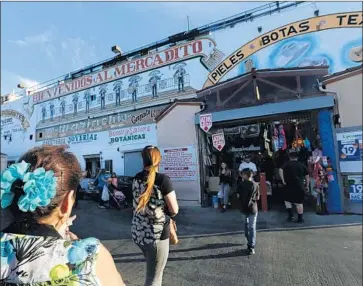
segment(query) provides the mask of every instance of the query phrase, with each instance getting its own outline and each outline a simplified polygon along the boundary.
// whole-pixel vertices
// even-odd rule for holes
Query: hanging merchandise
[[[311,145],[310,140],[306,137],[304,140],[304,145],[307,149],[310,153],[311,151]]]
[[[315,160],[314,161],[313,173],[314,185],[314,190],[317,194],[317,199],[316,204],[317,214],[325,214],[327,213],[326,204],[327,200],[326,196],[326,192],[328,188],[328,184],[329,180],[327,172],[323,166],[322,163],[322,157],[316,157],[313,159],[312,157],[309,161]]]
[[[264,147],[268,154],[269,157],[270,155],[271,157],[272,153],[270,149],[270,139],[268,137],[268,130],[266,126],[264,128],[263,135]]]
[[[283,150],[283,151],[287,149],[287,145],[285,133],[283,125],[281,125],[283,124],[279,125],[278,142],[279,149]]]
[[[297,125],[295,125],[295,138],[292,144],[292,148],[296,151],[299,152],[302,147],[304,147],[304,141],[301,135]]]
[[[280,148],[279,149],[279,144],[278,131],[276,127],[274,127],[273,131],[272,142],[273,152],[277,152]]]

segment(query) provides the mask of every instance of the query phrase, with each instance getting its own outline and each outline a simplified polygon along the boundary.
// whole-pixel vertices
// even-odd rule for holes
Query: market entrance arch
[[[266,33],[254,39],[243,46],[230,55],[209,74],[207,80],[204,84],[203,89],[216,84],[227,74],[245,59],[263,49],[278,42],[297,36],[320,31],[341,28],[363,28],[363,13],[360,11],[355,11],[353,12],[347,12],[331,14],[306,19],[291,23]]]

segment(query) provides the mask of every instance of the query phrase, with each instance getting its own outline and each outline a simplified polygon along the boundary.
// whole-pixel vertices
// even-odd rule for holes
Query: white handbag
[[[108,189],[106,185],[104,185],[101,197],[102,201],[109,201],[109,193]]]

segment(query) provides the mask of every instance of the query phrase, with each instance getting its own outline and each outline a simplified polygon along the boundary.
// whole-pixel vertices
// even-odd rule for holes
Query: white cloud
[[[70,37],[63,41],[62,40],[61,46],[64,53],[71,61],[72,67],[74,69],[79,69],[84,67],[89,64],[93,63],[96,59],[96,49],[95,45],[88,42],[79,37],[74,38]]]
[[[39,84],[37,81],[21,76],[16,73],[9,71],[5,70],[1,70],[1,94],[6,94],[10,93],[14,91],[16,92],[20,92],[20,91],[17,87],[18,84],[22,84],[25,87],[33,87]]]
[[[15,40],[10,40],[10,42],[20,46],[42,45],[52,41],[53,31],[51,30],[48,31],[46,31],[37,35],[29,36],[24,37],[23,39]]]
[[[53,43],[55,38],[54,35],[54,28],[52,25],[51,29],[45,31],[39,34],[30,36],[27,36],[22,39],[14,40],[10,40],[10,42],[20,47],[28,47],[32,46],[39,47],[41,51],[45,53],[50,59],[54,60],[54,53],[56,52],[56,48],[54,44]]]

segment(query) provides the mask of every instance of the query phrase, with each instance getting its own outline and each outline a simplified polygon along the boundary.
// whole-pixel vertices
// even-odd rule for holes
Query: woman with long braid
[[[132,237],[137,246],[141,249],[146,259],[146,271],[145,286],[161,286],[162,282],[163,272],[166,265],[169,253],[170,223],[171,217],[175,217],[179,210],[175,192],[168,176],[157,172],[161,159],[161,154],[159,148],[152,146],[147,146],[142,150],[142,155],[144,170],[136,175],[133,181],[133,208],[132,231]]]

